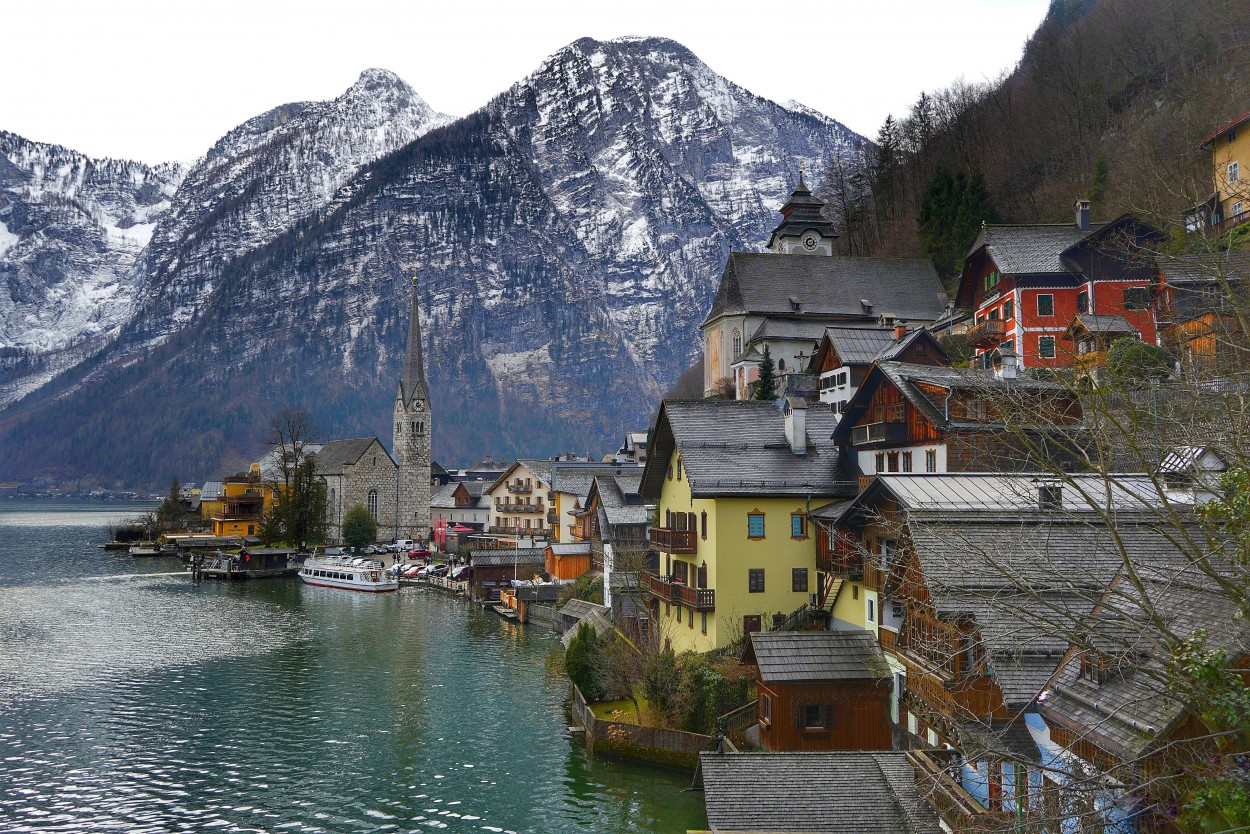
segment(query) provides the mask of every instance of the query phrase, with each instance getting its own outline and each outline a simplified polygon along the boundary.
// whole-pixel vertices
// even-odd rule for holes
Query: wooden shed
[[[573,580],[587,572],[591,566],[591,545],[589,541],[549,544],[545,552],[545,571],[558,580]]]
[[[891,750],[893,746],[889,720],[889,704],[892,674],[881,650],[871,633],[864,631],[845,632],[752,632],[743,661],[756,667],[758,676],[757,693],[761,745],[771,751]]]

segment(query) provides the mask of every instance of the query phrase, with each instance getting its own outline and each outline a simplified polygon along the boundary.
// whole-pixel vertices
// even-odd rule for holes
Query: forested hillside
[[[1090,197],[1095,219],[1109,219],[1130,211],[1159,225],[1175,227],[1183,210],[1211,191],[1208,156],[1198,151],[1197,143],[1224,122],[1250,109],[1250,5],[1234,0],[1055,0],[1013,72],[991,81],[957,80],[946,88],[922,93],[909,112],[886,119],[876,138],[877,149],[845,164],[834,161],[823,188],[847,253],[905,256],[930,255],[946,277],[952,276],[982,222],[1061,222],[1070,218],[1075,199]],[[968,22],[971,42],[976,24]]]

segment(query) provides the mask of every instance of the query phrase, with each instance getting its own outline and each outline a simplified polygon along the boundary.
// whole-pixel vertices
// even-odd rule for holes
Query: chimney
[[[1039,481],[1037,489],[1038,503],[1038,509],[1042,511],[1056,511],[1062,509],[1063,502],[1062,489],[1062,483],[1057,481]]]
[[[894,332],[894,337],[896,342],[900,342],[904,338],[908,331],[908,329],[905,322],[900,322],[895,323]]]
[[[1075,220],[1077,228],[1083,231],[1088,231],[1090,228],[1090,201],[1086,199],[1081,199],[1076,202],[1075,211]]]
[[[785,436],[790,445],[792,452],[796,455],[806,455],[806,401],[800,397],[789,396],[785,398],[784,415]]]
[[[1013,349],[1009,347],[1000,347],[996,352],[995,372],[998,377],[1002,379],[1014,379],[1017,375],[1017,363],[1018,359],[1017,355]]]

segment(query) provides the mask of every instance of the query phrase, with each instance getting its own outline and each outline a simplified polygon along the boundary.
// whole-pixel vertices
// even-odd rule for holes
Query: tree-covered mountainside
[[[268,417],[286,404],[305,407],[329,436],[390,435],[390,403],[399,377],[412,272],[418,273],[434,419],[435,457],[453,464],[480,457],[601,449],[644,423],[659,396],[698,351],[697,332],[729,248],[759,249],[803,162],[809,169],[858,151],[865,141],[829,118],[763,100],[719,77],[679,44],[659,39],[625,39],[604,43],[586,39],[571,45],[477,112],[381,155],[293,213],[281,183],[318,160],[325,131],[306,140],[283,133],[275,143],[272,127],[298,120],[310,105],[282,107],[218,144],[220,176],[189,174],[167,222],[154,233],[143,303],[110,346],[0,414],[1,480],[39,475],[134,484],[163,483],[171,473],[195,479],[253,456]]]
[[[1250,109],[1250,10],[1234,0],[1054,0],[1047,16],[1028,43],[1018,66],[1002,78],[982,83],[959,81],[944,89],[922,93],[910,111],[887,120],[876,138],[876,148],[858,160],[832,166],[825,189],[849,250],[886,255],[930,255],[952,275],[981,222],[1069,222],[1076,199],[1091,198],[1095,219],[1110,219],[1130,211],[1158,225],[1178,227],[1182,212],[1212,191],[1209,157],[1197,144],[1220,125]]]

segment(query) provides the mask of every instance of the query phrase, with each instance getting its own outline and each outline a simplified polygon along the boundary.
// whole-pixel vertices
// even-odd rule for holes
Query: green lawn
[[[597,719],[629,723],[637,723],[637,718],[632,700],[622,700],[598,702],[588,705]],[[642,726],[657,727],[663,727],[662,723],[652,713],[646,700],[640,697],[639,702],[639,708],[642,718]]]

